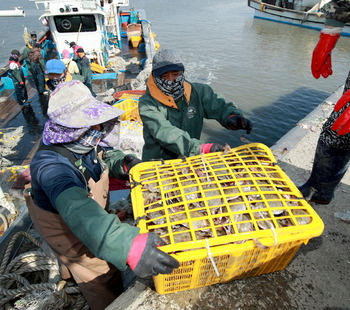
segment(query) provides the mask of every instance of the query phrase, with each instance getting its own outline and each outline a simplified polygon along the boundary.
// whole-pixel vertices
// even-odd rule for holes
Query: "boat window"
[[[90,32],[95,31],[98,29],[97,28],[94,15],[68,15],[64,16],[55,16],[54,19],[56,27],[58,32],[79,32],[79,28],[81,32]]]

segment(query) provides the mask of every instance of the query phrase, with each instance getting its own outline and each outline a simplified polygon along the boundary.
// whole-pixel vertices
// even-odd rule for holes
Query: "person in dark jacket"
[[[17,50],[12,50],[8,65],[9,67],[9,75],[12,80],[14,84],[16,97],[17,101],[20,105],[24,105],[27,104],[28,96],[26,87],[25,82],[26,84],[26,80],[23,73],[19,59],[20,57],[20,52]]]
[[[59,84],[51,94],[47,113],[49,117],[45,124],[41,144],[30,165],[31,177],[31,187],[27,185],[25,196],[30,215],[37,229],[61,263],[61,274],[63,279],[74,278],[92,310],[101,310],[106,308],[123,290],[119,269],[124,270],[129,266],[137,276],[144,277],[154,275],[171,273],[173,269],[179,267],[178,261],[158,248],[165,243],[154,233],[139,234],[139,228],[120,222],[118,216],[107,212],[108,191],[109,176],[125,179],[131,168],[141,162],[136,157],[116,149],[105,151],[103,147],[116,145],[118,136],[113,134],[118,128],[118,117],[125,112],[93,98],[87,87],[80,81],[73,80]]]
[[[46,68],[43,57],[42,56],[42,48],[40,43],[35,43],[33,48],[31,49],[28,57],[29,61],[29,69],[31,73],[37,90],[39,94],[43,94],[45,90],[45,72]]]
[[[73,60],[77,63],[80,73],[80,75],[82,75],[84,79],[84,84],[90,89],[91,93],[95,98],[96,96],[96,95],[93,90],[91,82],[92,78],[92,72],[90,66],[90,62],[88,58],[85,55],[84,49],[80,47],[80,48],[77,49],[77,57]]]
[[[317,145],[311,174],[306,182],[298,188],[306,199],[321,204],[329,204],[333,199],[335,190],[349,167],[350,155],[350,89],[350,71],[345,83],[343,94],[335,106],[334,110],[324,124]],[[331,53],[335,46],[341,34],[342,29],[346,23],[350,22],[350,0],[332,0],[321,7],[326,19],[324,28],[320,32],[320,37],[318,42],[314,49],[311,64],[311,71],[313,76],[317,79],[321,77],[326,78],[333,74],[332,66]]]
[[[62,61],[58,59],[50,59],[46,64],[46,74],[48,78],[46,82],[46,84],[51,91],[55,89],[57,85],[66,81],[70,81],[71,80],[71,75],[69,75],[70,78],[67,79],[67,74],[68,74],[66,66],[63,61]]]
[[[252,129],[252,123],[243,116],[241,112],[234,103],[228,102],[223,98],[215,93],[209,85],[186,82],[184,75],[184,66],[176,51],[165,49],[157,52],[153,59],[152,73],[148,80],[146,94],[141,97],[139,103],[139,110],[143,125],[143,137],[145,142],[142,156],[142,160],[161,159],[172,159],[177,158],[181,155],[187,157],[212,152],[223,151],[223,146],[216,143],[206,143],[200,139],[204,119],[216,119],[223,127],[233,130],[243,129],[249,134]]]

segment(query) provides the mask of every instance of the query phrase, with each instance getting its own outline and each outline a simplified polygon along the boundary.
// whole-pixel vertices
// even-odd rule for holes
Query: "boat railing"
[[[151,23],[146,19],[146,15],[144,11],[143,10],[139,10],[139,20],[142,26],[142,35],[145,43],[145,47],[146,53],[148,59],[152,60],[154,55],[156,52],[154,37],[152,34],[151,25]]]

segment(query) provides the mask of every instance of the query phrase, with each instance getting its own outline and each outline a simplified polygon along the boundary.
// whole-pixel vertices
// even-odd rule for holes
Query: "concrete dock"
[[[106,310],[157,310],[168,309],[195,310],[199,309],[234,310],[281,310],[288,309],[309,310],[313,309],[336,310],[350,310],[350,225],[336,217],[334,213],[350,211],[349,199],[350,195],[350,171],[348,171],[336,191],[335,199],[328,205],[322,205],[310,203],[322,219],[325,225],[324,233],[319,237],[313,238],[306,245],[302,245],[300,249],[287,267],[283,270],[264,275],[236,280],[224,284],[220,284],[164,295],[160,295],[155,291],[152,280],[137,279],[132,286],[111,304]],[[275,144],[271,148],[279,164],[296,185],[301,184],[307,180],[311,169],[315,150],[322,125],[332,111],[335,103],[342,94],[342,86],[336,91]]]

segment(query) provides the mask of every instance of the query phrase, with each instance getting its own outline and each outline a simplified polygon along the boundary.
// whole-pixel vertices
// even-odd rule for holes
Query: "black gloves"
[[[156,247],[166,244],[163,240],[154,233],[150,233],[142,234],[136,236],[133,241],[126,262],[138,277],[144,278],[150,276],[155,276],[159,274],[170,274],[174,268],[179,268],[179,263],[176,259],[164,252]]]
[[[129,154],[127,155],[125,155],[123,163],[123,168],[125,175],[123,179],[127,180],[128,178],[128,174],[131,168],[135,166],[137,164],[142,162],[142,161],[133,155]]]
[[[240,115],[232,115],[228,117],[227,121],[227,125],[230,129],[235,130],[241,129],[245,129],[247,134],[250,134],[253,128],[251,121],[247,119]]]

